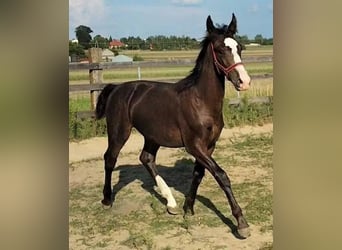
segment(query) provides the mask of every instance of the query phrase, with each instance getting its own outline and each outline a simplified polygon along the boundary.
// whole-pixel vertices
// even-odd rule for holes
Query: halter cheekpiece
[[[239,62],[232,65],[228,67],[224,67],[223,65],[218,62],[214,49],[213,43],[209,43],[211,44],[211,47],[213,55],[214,63],[216,67],[218,70],[219,71],[221,70],[225,75],[229,75],[227,74],[232,71],[236,66],[241,65],[242,65],[242,62]]]

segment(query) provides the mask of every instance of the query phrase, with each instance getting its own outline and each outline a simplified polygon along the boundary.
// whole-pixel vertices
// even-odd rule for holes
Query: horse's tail
[[[105,116],[105,112],[107,100],[109,96],[112,91],[116,86],[117,85],[109,84],[105,86],[98,97],[97,101],[95,115],[96,113],[96,119],[100,119],[104,117]]]

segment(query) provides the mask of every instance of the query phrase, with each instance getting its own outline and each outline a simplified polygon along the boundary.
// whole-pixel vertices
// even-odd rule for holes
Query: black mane
[[[194,68],[190,71],[190,74],[183,79],[179,80],[176,84],[176,88],[178,92],[180,92],[191,87],[192,86],[196,84],[197,80],[198,79],[203,68],[203,63],[207,48],[212,41],[216,38],[217,38],[217,35],[224,35],[226,32],[228,26],[226,25],[222,25],[218,27],[217,27],[214,34],[209,34],[207,33],[203,40],[200,43],[201,49],[197,58],[196,61]]]

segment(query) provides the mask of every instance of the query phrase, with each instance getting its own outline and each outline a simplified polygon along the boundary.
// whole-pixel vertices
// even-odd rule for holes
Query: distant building
[[[71,42],[73,43],[77,43],[78,45],[78,40],[76,39],[72,39]]]
[[[125,47],[125,44],[118,40],[113,39],[109,44],[109,48],[111,49],[115,48],[114,49],[122,48],[120,47]]]
[[[104,49],[102,52],[102,60],[105,62],[112,61],[113,57],[114,59],[114,54],[111,50],[107,49]]]
[[[251,43],[244,45],[247,46],[252,46],[250,47],[255,46],[262,46],[258,43]]]
[[[112,58],[112,62],[120,63],[124,63],[133,62],[133,59],[130,57],[123,55],[117,55],[119,56],[114,56],[116,57]]]

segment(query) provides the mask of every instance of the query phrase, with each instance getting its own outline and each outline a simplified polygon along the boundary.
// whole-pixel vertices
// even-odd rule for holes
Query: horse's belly
[[[181,134],[178,128],[174,126],[170,127],[168,124],[168,126],[164,126],[160,124],[146,123],[144,125],[140,124],[135,124],[134,127],[147,139],[154,142],[159,145],[161,146],[170,147],[180,147],[184,146],[183,143],[182,139]]]

